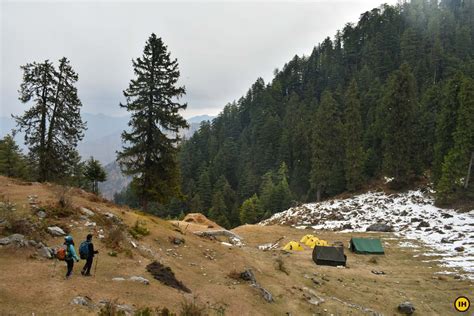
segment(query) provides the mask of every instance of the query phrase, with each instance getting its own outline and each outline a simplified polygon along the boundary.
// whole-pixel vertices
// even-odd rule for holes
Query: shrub
[[[103,241],[107,247],[116,250],[121,250],[124,242],[125,241],[125,237],[122,230],[119,226],[113,226],[108,232],[105,237]]]
[[[138,239],[142,238],[142,237],[150,234],[149,230],[144,226],[144,224],[137,220],[132,228],[129,229],[129,233],[135,238]]]
[[[107,301],[103,307],[99,310],[98,315],[99,316],[124,316],[126,315],[124,311],[118,310],[117,305],[117,300],[112,300],[114,301]]]
[[[198,303],[196,297],[195,297],[191,300],[186,300],[186,299],[181,303],[179,315],[182,316],[201,316],[208,315],[206,312],[206,307]]]

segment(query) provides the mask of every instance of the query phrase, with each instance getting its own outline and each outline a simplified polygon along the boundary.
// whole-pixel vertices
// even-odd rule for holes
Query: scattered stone
[[[47,229],[50,234],[54,236],[65,236],[66,234],[60,227],[56,226],[50,226],[52,227],[48,227]]]
[[[183,238],[175,237],[168,237],[168,238],[170,242],[171,243],[176,245],[180,245],[185,243],[185,240]]]
[[[417,222],[421,222],[423,221],[419,218],[411,218],[411,221],[412,223]]]
[[[39,246],[38,245],[38,243],[34,240],[28,240],[27,242],[28,246],[35,247]]]
[[[125,278],[121,277],[116,277],[111,279],[113,280],[111,281],[117,281],[118,282],[127,280]]]
[[[452,226],[450,225],[444,225],[444,229],[448,230],[452,230]]]
[[[448,239],[449,238],[442,238],[441,241],[441,243],[446,243],[444,244],[451,243],[449,244],[453,243],[453,241]]]
[[[441,214],[442,218],[446,218],[444,219],[448,218],[452,218],[454,216],[452,215],[447,213],[443,213]]]
[[[95,214],[94,212],[87,208],[83,207],[80,208],[82,209],[80,209],[83,214],[87,216],[94,216]]]
[[[251,282],[251,286],[256,288],[260,291],[262,296],[266,301],[270,303],[273,302],[273,297],[271,293],[260,285],[256,280],[256,279],[251,269],[246,269],[245,271],[240,274],[241,279]]]
[[[416,227],[420,228],[425,227],[430,227],[430,224],[429,223],[425,221],[421,221],[419,225]]]
[[[38,254],[42,257],[49,259],[51,259],[53,258],[52,254],[52,250],[50,248],[46,247],[43,247],[38,250]]]
[[[342,228],[344,230],[345,230],[348,229],[346,230],[353,229],[352,225],[349,223],[347,223],[343,225]]]
[[[146,285],[149,285],[150,284],[149,280],[139,276],[133,276],[128,279],[131,281],[142,283]]]
[[[9,236],[4,238],[1,238],[0,241],[0,245],[4,245],[15,244],[16,246],[20,246],[20,247],[25,245],[28,243],[26,243],[24,235],[20,234],[13,234]]]
[[[371,273],[375,274],[376,275],[383,275],[387,274],[383,271],[372,270]]]
[[[72,299],[71,304],[79,305],[92,308],[94,307],[93,301],[87,296],[78,296]]]
[[[41,219],[45,218],[47,216],[46,212],[45,212],[41,210],[39,211],[38,211],[36,215]]]
[[[461,275],[454,275],[454,277],[453,278],[457,280],[458,280],[462,279]]]
[[[373,224],[368,227],[367,227],[366,231],[387,232],[392,232],[393,230],[392,226],[386,224],[380,223],[375,223],[377,224]]]
[[[466,249],[462,246],[458,246],[460,247],[456,247],[455,250],[458,252],[462,252]]]
[[[399,303],[398,310],[399,312],[404,314],[409,315],[413,314],[415,310],[415,308],[411,302],[407,301],[408,302],[404,302],[400,304]]]

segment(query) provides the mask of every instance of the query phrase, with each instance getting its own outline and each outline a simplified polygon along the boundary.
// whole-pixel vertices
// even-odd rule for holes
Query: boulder
[[[65,236],[66,234],[60,227],[56,226],[50,226],[52,227],[48,227],[47,229],[50,234],[54,236]]]
[[[133,276],[128,279],[131,281],[142,283],[146,285],[149,285],[149,280],[139,276]]]
[[[83,207],[80,208],[82,209],[80,209],[83,214],[87,216],[94,216],[95,214],[95,213],[87,208]]]
[[[89,297],[85,296],[77,296],[71,300],[71,304],[83,306],[93,308],[94,306],[93,302],[92,301]]]
[[[375,223],[377,224],[373,224],[368,227],[367,227],[366,231],[387,232],[392,232],[393,230],[392,226],[391,226],[387,224],[379,223]]]
[[[4,238],[1,238],[0,241],[0,245],[4,245],[15,244],[21,246],[25,245],[26,244],[24,235],[20,234],[13,234],[9,236]]]
[[[46,247],[43,247],[38,250],[38,254],[42,257],[49,259],[53,258],[52,257],[52,252],[50,248]]]
[[[411,302],[407,301],[408,302],[404,302],[398,305],[398,311],[403,314],[410,315],[414,313],[415,309],[414,305]]]

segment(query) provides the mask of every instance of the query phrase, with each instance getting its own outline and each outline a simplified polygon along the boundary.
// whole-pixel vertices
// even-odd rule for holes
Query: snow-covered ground
[[[419,255],[432,256],[439,260],[441,265],[451,268],[471,279],[474,279],[474,209],[464,213],[459,213],[454,210],[441,209],[435,206],[431,194],[426,191],[419,190],[389,195],[382,192],[370,192],[341,200],[331,200],[318,203],[305,204],[274,215],[259,224],[263,225],[280,224],[303,228],[310,226],[318,230],[326,229],[347,232],[365,232],[368,226],[375,223],[384,223],[393,227],[394,234],[403,238],[399,245],[401,247],[419,248],[420,242],[430,247],[434,252],[425,253],[419,252]]]

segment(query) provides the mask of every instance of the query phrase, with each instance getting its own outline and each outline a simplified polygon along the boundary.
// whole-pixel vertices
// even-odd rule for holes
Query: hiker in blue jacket
[[[66,255],[65,260],[67,264],[67,268],[66,279],[67,279],[71,276],[74,265],[74,261],[79,262],[79,258],[76,253],[74,246],[74,242],[72,236],[67,236],[66,235],[64,244],[66,245]]]
[[[87,240],[80,244],[80,255],[82,259],[86,259],[86,263],[83,268],[81,272],[82,276],[91,276],[90,271],[92,266],[93,260],[95,254],[99,254],[97,250],[94,250],[94,246],[92,242],[92,238],[93,236],[92,234],[88,234],[86,239]]]

